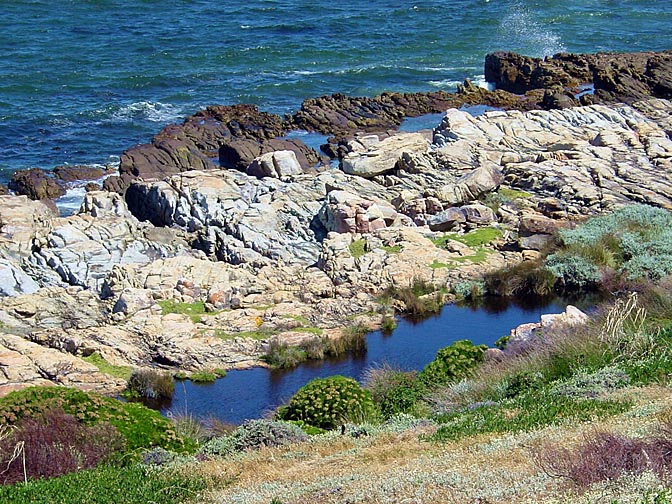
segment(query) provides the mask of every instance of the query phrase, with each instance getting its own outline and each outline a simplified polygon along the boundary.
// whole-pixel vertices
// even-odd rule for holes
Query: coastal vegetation
[[[147,474],[146,490],[150,496],[169,485],[172,501],[229,492],[238,484],[240,471],[221,471],[230,464],[262,463],[275,450],[283,450],[284,459],[299,466],[313,457],[313,451],[339,453],[348,460],[365,450],[384,450],[397,435],[396,448],[404,451],[408,464],[423,454],[435,453],[416,476],[421,479],[436,474],[434,464],[447,464],[442,446],[461,454],[462,447],[479,446],[486,457],[533,440],[534,464],[528,468],[550,492],[571,484],[561,495],[589,496],[607,482],[635,478],[638,486],[662,503],[667,498],[661,489],[672,466],[666,449],[672,442],[668,419],[672,407],[659,399],[654,409],[641,401],[672,382],[672,280],[649,269],[635,269],[625,266],[637,255],[624,252],[623,235],[633,214],[625,212],[597,224],[620,243],[605,245],[618,258],[607,266],[631,283],[639,279],[631,274],[638,270],[648,281],[600,304],[585,324],[576,326],[552,325],[532,340],[498,345],[505,350],[493,359],[485,346],[461,340],[437,352],[436,358],[417,373],[384,366],[368,369],[362,386],[353,379],[340,376],[312,380],[274,412],[275,419],[250,421],[232,430],[210,430],[193,417],[169,420],[142,406],[65,388],[30,388],[0,398],[0,424],[6,426],[0,446],[4,463],[13,468],[4,488],[9,503],[39,490],[45,496],[61,495],[66,503],[73,485],[82,485],[81,474],[88,474],[94,503],[113,476],[122,481],[135,481],[139,474]],[[318,335],[302,346],[285,347],[273,339],[278,367],[365,345],[366,326],[356,323],[344,330],[341,340]],[[442,293],[429,283],[416,279],[408,288],[391,290],[380,298],[380,313],[387,313],[397,300],[411,307]],[[561,233],[556,250],[546,255],[573,253],[591,259],[601,275],[606,267],[581,245],[581,237],[595,235],[593,219],[583,225]],[[647,210],[633,210],[652,230],[637,236],[639,245],[647,237],[653,243],[642,248],[652,256],[663,257],[664,232],[653,226],[667,223]],[[137,389],[157,393],[168,374],[134,371],[129,381],[142,384]],[[49,473],[33,446],[52,446],[51,456],[62,459],[62,473]],[[475,282],[453,287],[464,298],[480,295],[484,284]],[[295,494],[288,488],[267,498],[281,502]],[[25,473],[14,450],[19,444],[28,460]],[[629,424],[631,418],[637,418],[639,427],[615,430],[610,425]],[[75,440],[64,454],[59,449],[65,438]],[[64,427],[62,433],[44,427],[55,423]],[[598,422],[605,427],[595,431],[584,427]],[[47,481],[19,483],[37,477],[51,477]],[[67,476],[68,467],[87,471]],[[568,278],[553,276],[566,287]],[[217,467],[218,478],[211,477],[211,467]],[[385,463],[375,455],[373,466]],[[565,436],[572,442],[557,442]]]
[[[356,354],[366,350],[366,336],[370,329],[367,325],[361,322],[356,322],[342,328],[339,336],[323,336],[322,331],[315,328],[300,328],[300,331],[315,335],[297,345],[289,344],[277,338],[272,338],[267,345],[265,352],[261,359],[273,367],[286,369],[294,367],[307,360],[322,360],[328,357],[336,357],[351,352]]]

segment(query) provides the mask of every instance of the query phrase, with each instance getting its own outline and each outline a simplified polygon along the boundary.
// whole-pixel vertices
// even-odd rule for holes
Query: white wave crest
[[[449,79],[445,79],[443,80],[436,80],[428,81],[429,85],[439,88],[449,88],[456,89],[458,85],[462,84],[464,81]]]
[[[122,106],[112,113],[111,118],[116,121],[125,122],[125,121],[144,120],[152,122],[162,123],[173,122],[177,120],[181,117],[181,110],[176,106],[159,102],[147,101],[141,101]]]

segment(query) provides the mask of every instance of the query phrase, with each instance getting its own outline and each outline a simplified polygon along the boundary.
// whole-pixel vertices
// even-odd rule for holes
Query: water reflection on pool
[[[173,401],[161,412],[179,414],[188,413],[201,418],[215,417],[223,421],[239,424],[246,419],[259,418],[287,400],[302,386],[314,378],[340,374],[360,380],[366,368],[385,363],[407,370],[420,370],[435,357],[437,351],[457,340],[470,339],[476,344],[493,345],[496,340],[520,324],[538,321],[543,313],[558,313],[564,310],[566,303],[557,300],[527,303],[523,302],[507,303],[497,300],[481,306],[446,305],[438,315],[418,322],[400,318],[396,331],[386,336],[380,331],[371,332],[367,338],[367,352],[357,355],[347,355],[340,358],[323,361],[309,361],[291,370],[271,370],[263,368],[230,371],[226,377],[211,384],[196,385],[191,382],[177,382]]]

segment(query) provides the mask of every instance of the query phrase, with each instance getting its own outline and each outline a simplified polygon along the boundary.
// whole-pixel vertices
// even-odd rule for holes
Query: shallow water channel
[[[504,304],[500,301],[476,307],[452,305],[446,305],[438,315],[418,322],[399,318],[397,328],[391,335],[385,335],[380,331],[371,332],[367,337],[367,349],[364,353],[323,361],[309,361],[289,370],[273,370],[262,368],[229,371],[226,377],[211,384],[195,384],[189,381],[176,383],[175,394],[171,403],[162,409],[163,414],[189,414],[201,418],[215,417],[222,421],[239,424],[248,419],[259,418],[289,399],[298,389],[314,378],[339,374],[352,377],[359,380],[367,368],[384,364],[406,370],[420,370],[435,357],[438,350],[458,340],[469,339],[475,343],[492,346],[498,338],[509,333],[511,329],[523,323],[538,321],[543,313],[561,313],[567,304],[557,299],[541,303],[531,304],[519,302]]]

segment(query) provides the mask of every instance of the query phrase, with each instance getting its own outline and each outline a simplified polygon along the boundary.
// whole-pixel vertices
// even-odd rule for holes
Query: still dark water
[[[523,323],[538,321],[543,313],[559,313],[565,310],[566,303],[557,300],[532,304],[520,302],[476,307],[446,305],[438,315],[417,323],[403,319],[398,320],[398,328],[390,335],[385,335],[380,331],[371,332],[367,337],[368,349],[364,354],[345,356],[339,359],[323,361],[310,361],[290,370],[271,370],[264,368],[230,371],[226,377],[212,384],[198,385],[188,381],[176,384],[175,395],[171,404],[161,411],[165,414],[189,414],[202,418],[214,417],[224,421],[238,424],[247,419],[259,418],[289,399],[298,389],[314,378],[340,374],[360,380],[366,368],[386,363],[404,370],[420,370],[435,357],[438,350],[458,340],[468,339],[477,344],[492,346],[497,339],[509,333],[511,329]]]

